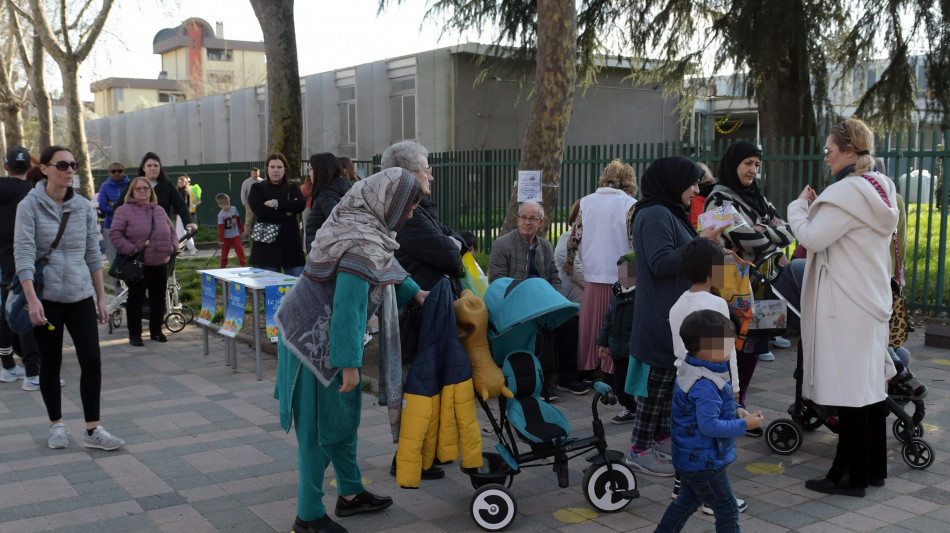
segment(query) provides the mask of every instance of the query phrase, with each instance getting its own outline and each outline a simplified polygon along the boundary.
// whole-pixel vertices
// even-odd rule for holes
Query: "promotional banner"
[[[270,285],[265,288],[265,305],[266,333],[272,343],[276,343],[278,339],[278,328],[274,318],[276,312],[279,306],[283,295],[289,291],[292,285],[289,284],[285,285]]]
[[[242,283],[229,282],[229,298],[224,321],[219,333],[233,338],[242,327],[245,310],[245,304],[246,298],[245,287]]]
[[[216,310],[216,292],[217,284],[215,278],[208,274],[202,274],[201,278],[202,282],[202,306],[197,319],[198,323],[206,326],[211,324],[214,318]]]

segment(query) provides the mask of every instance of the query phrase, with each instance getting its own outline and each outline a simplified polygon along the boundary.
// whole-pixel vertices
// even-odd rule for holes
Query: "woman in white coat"
[[[826,477],[807,481],[806,487],[817,492],[863,497],[868,485],[883,486],[886,475],[886,358],[880,356],[887,348],[892,299],[889,284],[893,256],[889,250],[898,221],[895,186],[888,178],[873,171],[873,132],[859,119],[851,118],[833,127],[825,143],[825,157],[835,181],[818,196],[807,185],[798,199],[788,206],[788,221],[799,242],[809,249],[802,291],[802,341],[804,353],[803,395],[822,405],[837,406],[840,425],[836,457]]]

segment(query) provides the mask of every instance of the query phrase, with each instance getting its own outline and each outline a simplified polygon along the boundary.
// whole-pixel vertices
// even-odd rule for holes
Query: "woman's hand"
[[[609,347],[603,346],[598,346],[597,355],[599,359],[604,360],[610,357],[610,352]]]
[[[424,305],[424,302],[428,295],[429,295],[430,291],[419,290],[415,295],[414,299],[420,306]]]
[[[806,185],[798,199],[803,199],[807,200],[807,203],[809,207],[816,198],[817,198],[817,194],[815,192],[810,186]]]
[[[352,391],[360,382],[359,370],[356,368],[344,368],[341,370],[342,376],[342,383],[338,390],[341,393],[346,393]]]
[[[45,311],[41,302],[35,295],[35,293],[31,296],[27,294],[27,302],[31,323],[35,326],[46,324],[47,320],[45,315]]]
[[[700,232],[699,236],[713,240],[718,240],[719,237],[724,229],[732,226],[731,220],[728,226],[718,228],[710,226],[705,228]]]
[[[197,231],[198,227],[198,225],[194,223],[193,223],[186,225],[186,230],[190,230]]]
[[[264,205],[272,208],[277,209],[278,205],[278,201],[276,199],[272,199],[264,202]]]
[[[97,298],[98,318],[99,322],[103,324],[107,323],[108,317],[107,304],[106,306],[105,298]]]

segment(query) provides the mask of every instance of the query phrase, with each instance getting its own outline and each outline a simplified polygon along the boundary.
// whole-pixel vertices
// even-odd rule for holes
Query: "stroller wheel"
[[[185,317],[182,313],[176,312],[172,312],[167,315],[164,322],[165,326],[173,333],[180,332],[184,327],[186,323]]]
[[[774,452],[781,455],[788,455],[792,454],[799,449],[802,443],[802,430],[798,423],[790,419],[778,419],[770,424],[766,430],[765,434],[768,447]]]
[[[122,320],[121,310],[117,309],[111,314],[110,321],[110,334],[113,328],[117,328],[121,326]]]
[[[638,484],[632,471],[624,463],[612,463],[606,464],[592,465],[586,469],[582,484],[583,494],[592,507],[603,512],[617,512],[626,507],[633,499]]]
[[[501,531],[511,524],[516,515],[517,509],[516,501],[509,490],[502,485],[494,484],[488,484],[478,489],[472,497],[470,508],[470,513],[474,522],[485,531]]]
[[[892,425],[892,431],[896,439],[905,444],[907,440],[906,437],[907,429],[903,419],[897,418]],[[923,425],[919,422],[915,424],[913,434],[909,437],[922,437],[924,432]]]
[[[793,416],[792,419],[802,427],[806,431],[812,431],[821,427],[822,423],[821,419],[813,414],[810,413],[803,416]]]
[[[902,458],[909,467],[916,469],[925,469],[932,465],[934,461],[934,457],[933,450],[927,442],[920,438],[914,437],[904,444],[901,451]]]
[[[185,318],[186,323],[193,323],[195,316],[195,312],[191,307],[186,305],[182,305],[181,312]]]

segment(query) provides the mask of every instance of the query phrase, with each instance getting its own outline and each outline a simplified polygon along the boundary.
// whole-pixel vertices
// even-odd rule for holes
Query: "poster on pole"
[[[278,339],[278,327],[275,320],[275,315],[281,301],[283,295],[289,291],[292,285],[288,284],[286,285],[270,285],[265,288],[265,313],[266,333],[272,343],[276,343]]]
[[[202,306],[197,319],[198,323],[206,326],[210,325],[214,318],[216,311],[216,290],[217,284],[215,278],[208,274],[201,274],[202,286]]]
[[[538,170],[518,170],[518,202],[523,202],[532,201],[541,203],[542,199],[542,171]]]
[[[233,338],[242,327],[245,310],[246,294],[244,285],[240,283],[229,282],[229,297],[223,325],[219,330],[220,334]]]

